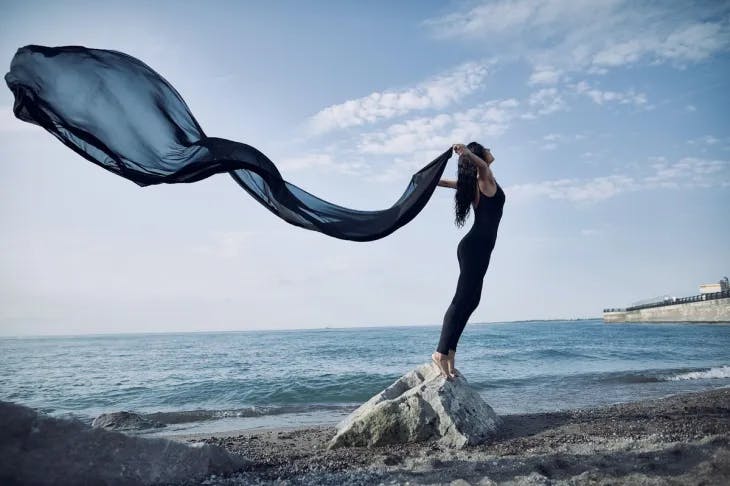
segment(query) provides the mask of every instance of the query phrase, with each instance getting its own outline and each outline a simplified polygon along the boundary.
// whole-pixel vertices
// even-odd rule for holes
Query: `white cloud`
[[[542,144],[540,148],[543,150],[550,151],[555,150],[559,145],[559,143],[564,141],[565,137],[562,135],[554,133],[550,133],[542,137]]]
[[[661,34],[648,34],[644,33],[641,37],[612,45],[596,53],[593,59],[593,64],[600,66],[616,66],[633,63],[644,57],[653,57],[655,61],[667,61],[694,62],[703,60],[715,53],[727,49],[730,42],[730,31],[727,26],[720,23],[706,22],[700,22],[683,26],[672,32]]]
[[[730,183],[730,161],[685,157],[670,165],[661,159],[652,165],[655,173],[643,179],[644,186],[649,188],[658,187],[667,187],[672,188],[685,187],[689,188],[722,186]]]
[[[643,106],[647,104],[647,96],[643,93],[636,93],[633,89],[625,92],[609,91],[604,91],[590,87],[587,82],[582,81],[572,86],[575,91],[588,97],[597,104],[602,105],[606,103],[632,104],[638,106]]]
[[[531,109],[520,116],[524,119],[533,119],[539,116],[553,113],[559,111],[563,111],[567,109],[567,105],[559,91],[555,88],[544,88],[530,94],[527,104]]]
[[[343,139],[316,153],[304,153],[277,161],[277,165],[285,176],[287,172],[311,170],[324,170],[365,177],[366,179],[381,182],[400,180],[410,175],[456,142],[466,143],[475,140],[488,144],[492,138],[502,135],[509,127],[512,120],[518,117],[521,103],[513,98],[483,102],[471,108],[451,113],[443,113],[428,117],[416,117],[369,131],[357,131],[350,137]],[[380,167],[373,171],[373,155],[387,155],[389,164],[386,168]],[[338,153],[337,158],[333,157],[332,153]]]
[[[652,157],[648,166],[651,170],[649,174],[641,175],[612,175],[583,179],[571,178],[513,185],[506,189],[508,196],[517,200],[525,200],[544,197],[551,199],[575,202],[595,202],[609,199],[623,192],[663,188],[667,189],[725,187],[730,187],[730,161],[687,157],[670,164],[662,157]]]
[[[606,49],[602,50],[593,56],[593,64],[601,66],[616,66],[631,63],[639,59],[646,47],[641,41],[634,39],[629,41],[613,45]]]
[[[703,154],[713,153],[719,150],[726,151],[730,151],[730,137],[718,137],[708,134],[699,137],[687,140],[687,143]]]
[[[568,135],[557,133],[548,133],[536,141],[530,142],[539,144],[542,150],[554,150],[562,144],[574,141],[580,141],[585,139],[586,135],[582,133],[579,133]]]
[[[511,120],[516,116],[519,103],[511,98],[506,100],[485,102],[476,107],[452,114],[445,113],[432,117],[417,118],[391,125],[383,130],[375,131],[362,134],[358,146],[359,152],[369,154],[403,154],[412,153],[416,148],[426,150],[444,150],[457,141],[483,140],[489,137],[495,137],[505,133]]]
[[[659,63],[668,62],[679,64],[701,61],[730,48],[730,25],[727,2],[700,2],[687,5],[681,2],[634,2],[626,0],[483,0],[470,9],[425,21],[424,25],[438,38],[460,39],[466,41],[489,40],[490,49],[529,59],[536,68],[530,83],[555,82],[561,71],[577,70],[596,74],[605,73],[606,69],[641,62]],[[542,66],[549,66],[553,73]]]
[[[537,66],[534,70],[529,79],[528,83],[531,85],[546,84],[546,85],[555,84],[559,81],[562,73],[561,71],[548,66]]]
[[[518,116],[521,105],[517,99],[510,98],[502,100],[493,100],[481,103],[474,107],[453,113],[444,113],[431,117],[419,117],[392,124],[381,129],[356,134],[353,142],[342,143],[342,148],[337,150],[346,159],[357,160],[356,167],[358,174],[369,180],[380,182],[390,182],[403,179],[422,167],[427,162],[456,142],[466,143],[476,140],[489,145],[491,138],[501,136],[508,128],[512,120]],[[283,163],[283,167],[301,169],[325,167],[329,169],[338,169],[339,163],[328,157],[304,155]],[[388,167],[378,167],[377,171],[372,170],[372,165],[362,160],[369,160],[378,155],[389,155]]]
[[[411,88],[397,91],[374,92],[367,96],[350,100],[325,108],[314,115],[308,121],[308,129],[311,134],[320,134],[337,129],[367,124],[403,115],[413,111],[432,109],[442,109],[462,99],[477,90],[482,84],[487,75],[487,65],[481,62],[468,62],[457,67],[452,71],[431,78]]]
[[[593,15],[611,8],[615,4],[622,3],[612,0],[505,0],[499,1],[482,1],[470,10],[451,13],[441,17],[424,21],[424,25],[432,29],[435,36],[443,38],[463,38],[471,40],[491,37],[495,35],[512,35],[519,36],[531,30],[564,21],[568,19],[577,24],[589,20],[595,21]]]
[[[520,200],[539,197],[568,200],[574,202],[593,202],[608,199],[634,186],[635,182],[633,178],[627,176],[613,175],[585,180],[570,178],[534,183],[520,184],[509,187],[507,192],[510,196]]]
[[[721,142],[722,140],[708,134],[698,138],[689,140],[686,142],[692,145],[698,144],[703,145],[701,144],[708,145],[715,145]]]

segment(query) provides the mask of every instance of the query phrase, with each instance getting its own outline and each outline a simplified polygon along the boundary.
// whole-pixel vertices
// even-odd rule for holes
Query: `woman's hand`
[[[455,152],[459,155],[471,153],[470,149],[463,144],[457,144],[454,144],[452,148],[453,148]]]

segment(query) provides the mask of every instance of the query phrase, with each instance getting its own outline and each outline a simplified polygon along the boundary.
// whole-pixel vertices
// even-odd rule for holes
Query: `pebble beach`
[[[678,485],[727,484],[730,480],[730,388],[600,407],[548,413],[505,415],[499,435],[487,443],[455,450],[428,443],[366,448],[360,447],[327,450],[326,445],[336,432],[332,426],[262,430],[208,435],[178,436],[175,440],[191,444],[207,443],[219,446],[252,462],[245,470],[224,476],[212,475],[201,484],[214,485],[272,484],[293,485],[340,485],[405,484],[416,485],[567,484],[674,484]]]

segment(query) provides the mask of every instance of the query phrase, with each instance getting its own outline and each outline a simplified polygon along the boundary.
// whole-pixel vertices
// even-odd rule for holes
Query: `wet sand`
[[[252,461],[252,467],[227,477],[210,477],[204,484],[221,485],[244,484],[363,484],[447,484],[463,486],[469,484],[644,484],[709,485],[730,484],[730,387],[706,392],[678,395],[662,399],[561,412],[502,416],[504,421],[500,434],[488,443],[459,450],[452,450],[433,444],[411,444],[372,448],[356,447],[326,451],[326,445],[336,432],[333,426],[251,431],[176,437],[180,442],[217,444]]]

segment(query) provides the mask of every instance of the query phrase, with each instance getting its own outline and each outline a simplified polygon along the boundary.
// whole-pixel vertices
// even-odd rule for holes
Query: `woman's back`
[[[474,222],[468,234],[470,235],[494,238],[502,216],[503,208],[506,198],[501,186],[497,182],[497,192],[491,197],[485,195],[480,189],[479,201],[474,209]]]

